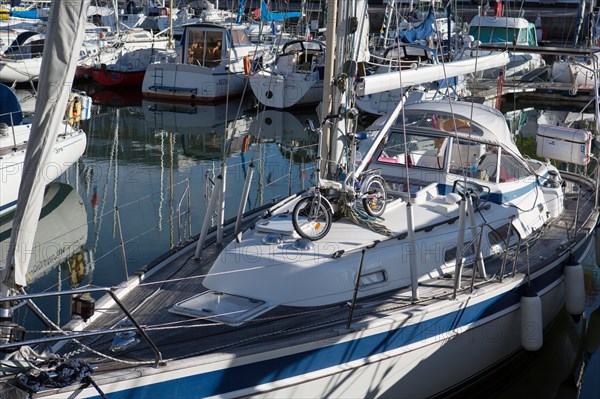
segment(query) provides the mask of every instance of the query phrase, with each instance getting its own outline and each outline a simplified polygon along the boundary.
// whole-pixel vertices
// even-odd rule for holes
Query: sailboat
[[[282,50],[276,57],[273,63],[249,76],[248,80],[253,93],[259,102],[265,106],[281,109],[318,103],[322,97],[325,47],[321,41],[299,40],[292,40],[284,44]]]
[[[24,118],[20,103],[13,91],[5,85],[0,85],[0,215],[13,210],[16,206],[19,193],[19,186],[24,174],[24,163],[28,153],[32,147],[30,136],[31,124]],[[44,184],[48,184],[61,175],[81,157],[86,147],[86,133],[78,127],[81,111],[76,116],[69,115],[70,119],[53,128],[56,134],[55,139],[51,144],[53,150],[41,178]]]
[[[463,57],[476,57],[490,52],[478,48],[493,45],[502,45],[509,48],[516,45],[524,47],[523,51],[511,51],[509,64],[505,67],[504,76],[506,77],[523,75],[546,64],[540,54],[527,52],[527,47],[534,47],[538,46],[535,25],[523,18],[515,17],[507,17],[502,15],[502,2],[496,1],[495,16],[476,16],[469,22],[469,37],[475,40],[471,49],[465,49]],[[483,76],[489,78],[498,78],[501,69],[486,71]]]
[[[251,212],[244,212],[248,190],[244,189],[238,217],[225,223],[222,212],[224,174],[216,179],[207,215],[198,239],[165,254],[123,285],[115,288],[83,287],[75,291],[74,320],[36,343],[56,342],[48,351],[63,361],[59,367],[81,370],[82,379],[57,383],[52,369],[41,376],[26,368],[36,359],[23,359],[12,367],[22,367],[21,377],[3,376],[4,387],[30,391],[32,397],[243,397],[426,397],[447,393],[522,349],[535,350],[543,346],[543,332],[564,305],[573,316],[580,316],[585,302],[582,268],[577,262],[588,253],[598,218],[597,179],[558,170],[549,162],[524,157],[512,140],[502,113],[482,105],[455,101],[402,103],[365,133],[354,131],[351,91],[358,82],[365,92],[374,86],[355,79],[345,57],[358,55],[360,42],[344,19],[367,14],[366,1],[330,1],[329,50],[338,53],[326,63],[325,84],[330,85],[343,71],[348,79],[324,89],[320,150],[323,162],[318,163],[315,186]],[[555,137],[564,155],[582,147],[586,150],[563,161],[580,166],[589,163],[590,135],[577,144]],[[384,196],[374,196],[354,184],[367,176],[385,182]],[[96,304],[103,312],[94,312],[94,302],[82,294],[106,293]],[[317,218],[297,204],[316,204]],[[16,348],[26,343],[9,341],[0,348]],[[539,155],[544,158],[553,152],[542,145]],[[215,210],[217,226],[208,229]],[[243,185],[249,188],[252,172]],[[351,146],[337,146],[347,140]]]

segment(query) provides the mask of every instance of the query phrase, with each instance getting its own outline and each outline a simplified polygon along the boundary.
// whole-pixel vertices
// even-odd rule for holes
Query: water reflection
[[[249,131],[257,138],[263,140],[271,140],[277,143],[309,142],[313,142],[317,139],[309,133],[306,129],[307,120],[311,120],[316,127],[318,124],[317,116],[315,112],[292,113],[284,111],[267,109],[257,114],[249,127]]]
[[[211,105],[176,103],[167,103],[144,100],[142,102],[143,111],[147,122],[147,126],[159,130],[164,130],[184,134],[198,134],[209,132],[222,133],[228,123],[234,121],[241,126],[243,122],[248,119],[248,111],[253,103],[250,99],[244,99],[237,98],[226,103],[222,103]]]
[[[579,398],[588,399],[600,397],[600,357],[597,352],[600,344],[600,273],[595,253],[600,247],[596,246],[596,251],[592,250],[583,263],[585,279],[586,299],[586,308],[585,315],[579,323],[574,323],[571,317],[564,310],[544,335],[544,344],[541,350],[534,352],[522,351],[492,370],[487,372],[478,380],[451,397],[458,398],[502,398],[511,399],[516,397],[553,398]],[[566,126],[593,131],[593,114],[576,109],[569,110],[568,104],[561,105],[559,109],[531,109],[529,103],[519,104],[523,109],[504,109],[505,113],[509,110],[513,128],[519,128],[519,134],[515,139],[524,152],[533,157],[536,156],[535,136],[539,125],[544,124]],[[508,103],[511,107],[516,103]]]
[[[136,90],[118,89],[119,88],[107,89],[104,86],[88,85],[85,88],[87,94],[91,96],[94,104],[111,106],[115,107],[134,106],[139,106],[142,101],[142,95],[140,91]]]
[[[37,230],[35,235],[33,248],[27,275],[28,285],[38,282],[61,266],[62,272],[66,272],[71,287],[76,287],[81,283],[86,273],[86,266],[84,262],[84,254],[88,237],[87,214],[82,198],[72,186],[62,183],[53,183],[47,186]],[[14,215],[14,211],[0,217],[0,263],[4,262],[7,255]],[[50,283],[54,284],[55,280],[51,278]]]
[[[238,99],[227,104],[204,105],[172,104],[142,100],[140,104],[117,107],[94,102],[92,119],[83,126],[88,134],[88,148],[78,171],[85,203],[89,206],[93,235],[96,263],[95,285],[115,285],[123,279],[125,267],[129,275],[151,260],[187,239],[186,231],[198,232],[203,221],[214,180],[221,171],[222,163],[227,166],[225,198],[225,218],[232,217],[237,210],[242,188],[251,162],[256,168],[247,205],[248,211],[307,185],[307,170],[312,167],[317,138],[303,130],[306,118],[316,121],[316,114],[307,113],[296,115],[279,111],[257,111],[252,101]],[[119,246],[119,224],[114,209],[118,209],[123,236],[126,266]]]

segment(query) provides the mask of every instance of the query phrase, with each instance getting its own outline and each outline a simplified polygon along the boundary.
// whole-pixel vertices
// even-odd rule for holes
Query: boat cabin
[[[519,45],[538,46],[535,25],[522,18],[500,17],[475,16],[469,25],[469,33],[475,40],[479,40],[482,43],[514,43]]]
[[[551,177],[542,162],[523,158],[512,140],[510,131],[502,118],[493,118],[478,117],[478,104],[454,103],[451,112],[440,103],[439,111],[431,108],[430,102],[407,105],[405,111],[406,139],[403,128],[392,128],[375,153],[368,168],[378,168],[393,192],[407,200],[419,202],[419,198],[447,194],[456,190],[456,185],[466,180],[477,196],[499,204],[510,202],[532,191],[537,182],[537,176],[542,176],[542,183],[552,184]],[[426,113],[420,108],[430,106]],[[558,214],[557,210],[551,210],[552,214]]]
[[[391,70],[397,70],[398,66],[400,66],[402,70],[409,69],[415,69],[422,65],[426,65],[437,64],[437,58],[434,50],[428,47],[413,43],[407,44],[401,44],[387,48],[383,55],[383,63],[386,64],[379,68],[378,72],[387,72]]]
[[[237,27],[227,28],[220,25],[214,24],[201,23],[187,26],[184,33],[184,41],[183,46],[186,50],[183,54],[182,63],[207,67],[217,67],[223,60],[232,58],[235,54],[229,55],[232,50],[235,52],[235,47],[246,46],[252,45],[243,28],[244,27]]]
[[[27,31],[19,34],[7,50],[1,56],[13,59],[27,59],[41,57],[43,52],[45,39],[45,34],[33,31]]]
[[[295,40],[287,43],[283,46],[282,51],[278,56],[275,62],[274,71],[279,74],[285,74],[299,72],[304,72],[308,73],[313,71],[316,67],[320,67],[320,77],[322,78],[324,72],[325,56],[325,47],[324,43],[315,40],[311,41]]]

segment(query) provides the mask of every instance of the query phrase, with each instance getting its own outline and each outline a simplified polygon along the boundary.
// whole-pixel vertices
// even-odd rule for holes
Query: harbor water
[[[166,104],[149,102],[127,92],[101,91],[93,87],[81,87],[93,96],[92,118],[80,125],[88,134],[88,145],[84,157],[60,179],[77,191],[86,213],[86,220],[73,219],[73,230],[85,225],[87,238],[79,250],[59,264],[47,264],[47,268],[31,278],[29,290],[33,292],[68,289],[88,284],[99,286],[116,286],[161,255],[198,233],[204,220],[214,180],[226,164],[225,220],[234,217],[238,209],[245,177],[253,165],[255,176],[245,209],[250,210],[272,202],[311,185],[318,137],[304,129],[308,118],[317,123],[317,116],[311,109],[291,112],[257,109],[253,100],[210,105]],[[577,323],[564,311],[545,334],[543,348],[537,352],[521,352],[492,370],[482,370],[482,377],[455,394],[456,398],[600,398],[600,355],[597,350],[600,343],[600,273],[593,251],[585,263],[586,313]],[[59,324],[67,323],[71,315],[69,297],[48,299],[41,303],[45,311]],[[29,311],[21,309],[18,322],[31,328],[45,328]],[[209,216],[212,226],[217,222],[216,213]],[[460,358],[456,363],[447,367],[460,367]]]

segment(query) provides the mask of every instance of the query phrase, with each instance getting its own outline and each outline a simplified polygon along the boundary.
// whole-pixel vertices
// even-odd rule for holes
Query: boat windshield
[[[438,130],[447,134],[448,132],[452,133],[456,132],[479,136],[483,136],[484,133],[482,128],[473,122],[461,118],[457,116],[453,117],[445,113],[427,112],[429,113],[418,113],[412,114],[407,112],[405,116],[405,127],[421,127]]]
[[[500,27],[486,27],[472,26],[470,29],[469,34],[475,38],[483,43],[512,43],[516,40],[517,44],[528,45],[528,38],[525,30],[512,28]]]
[[[231,33],[231,44],[233,47],[238,46],[248,45],[252,45],[248,37],[244,31],[242,30],[232,30]]]
[[[208,67],[214,67],[221,63],[222,57],[222,31],[190,30],[188,34],[188,47],[187,62],[188,64],[197,65]]]
[[[467,140],[447,135],[443,136],[430,134],[407,134],[405,143],[403,131],[391,131],[376,159],[378,163],[390,166],[394,165],[441,171],[446,171],[451,174],[498,183],[510,182],[532,176],[524,164],[511,154],[505,151],[498,145],[487,144],[473,140]],[[388,169],[388,173],[393,174],[392,169]]]

